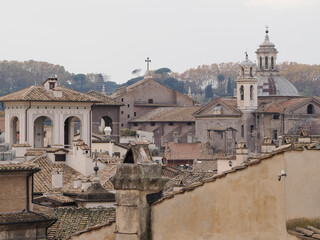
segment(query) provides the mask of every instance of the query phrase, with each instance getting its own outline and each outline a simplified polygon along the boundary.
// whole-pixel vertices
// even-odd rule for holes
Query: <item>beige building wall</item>
[[[89,240],[87,239],[94,240],[115,240],[115,223],[114,223],[111,225],[100,227],[98,227],[87,232],[82,233],[78,235],[73,236],[68,239],[73,240]]]
[[[319,206],[320,196],[318,189],[320,181],[319,173],[320,169],[319,151],[306,151],[295,151],[276,155],[257,164],[215,180],[183,194],[176,194],[174,198],[165,200],[152,206],[152,228],[153,240],[181,239],[196,240],[245,240],[271,240],[297,239],[286,232],[286,221],[291,219],[304,217],[311,218],[320,216],[320,210]],[[288,175],[278,182],[278,176],[283,169]]]
[[[27,201],[26,180],[26,176],[23,174],[19,174],[22,176],[16,175],[9,175],[1,174],[0,179],[0,184],[1,188],[0,195],[0,213],[14,212],[18,212],[27,209]],[[29,188],[29,189],[31,193],[31,188]],[[12,189],[16,189],[13,192]]]

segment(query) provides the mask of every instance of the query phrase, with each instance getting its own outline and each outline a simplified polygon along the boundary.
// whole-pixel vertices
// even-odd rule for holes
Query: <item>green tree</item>
[[[205,91],[205,98],[209,99],[207,98],[213,98],[213,92],[212,85],[210,84],[206,86]]]
[[[85,84],[86,76],[85,74],[76,74],[73,79],[74,79],[74,81],[76,85],[76,89],[77,91],[81,91],[82,93]]]
[[[228,77],[227,87],[227,91],[228,95],[232,95],[233,90],[232,87],[231,83],[231,79],[232,78]]]

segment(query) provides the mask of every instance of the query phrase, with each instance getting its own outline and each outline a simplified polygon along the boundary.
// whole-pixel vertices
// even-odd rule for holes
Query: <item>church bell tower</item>
[[[248,54],[246,53],[246,57],[244,61],[240,63],[239,68],[239,74],[237,80],[236,78],[237,88],[237,108],[242,111],[253,111],[257,109],[258,105],[258,100],[257,91],[258,81],[256,77],[256,66],[253,62],[248,59]]]

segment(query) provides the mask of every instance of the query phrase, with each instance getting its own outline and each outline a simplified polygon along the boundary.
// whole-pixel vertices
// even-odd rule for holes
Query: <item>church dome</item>
[[[262,75],[258,75],[258,96],[299,96],[298,90],[296,88],[292,83],[285,78],[283,77],[279,74],[275,75],[269,74],[260,74]]]
[[[241,66],[245,68],[249,68],[255,66],[255,62],[254,64],[251,60],[249,60],[247,53],[246,54],[246,59],[240,63],[240,67]]]

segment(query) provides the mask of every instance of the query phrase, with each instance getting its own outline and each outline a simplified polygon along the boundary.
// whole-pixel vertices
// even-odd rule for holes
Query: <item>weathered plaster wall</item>
[[[78,235],[73,236],[70,238],[68,239],[73,240],[89,240],[87,239],[94,240],[115,240],[115,223],[114,223],[111,225],[105,226],[90,230],[90,231],[82,233]]]
[[[172,198],[152,206],[152,228],[153,240],[179,239],[198,240],[210,239],[215,240],[248,240],[252,239],[267,240],[272,239],[276,240],[297,239],[286,232],[286,224],[287,217],[301,217],[301,213],[306,217],[311,217],[320,214],[319,209],[312,213],[319,199],[319,191],[315,193],[318,189],[320,164],[316,162],[316,152],[305,151],[279,154],[272,158],[263,160],[260,164],[250,166],[244,170],[229,174],[212,182],[206,183],[192,191],[176,195]],[[282,169],[286,169],[288,177],[278,181],[277,177]],[[298,185],[299,191],[296,184],[304,177],[307,172],[314,176],[304,180]],[[311,157],[307,164],[303,164],[303,160]],[[297,191],[301,195],[297,199]],[[298,173],[302,167],[302,173]],[[305,206],[298,210],[301,205]],[[309,201],[305,202],[306,197]],[[303,186],[307,188],[302,190]]]
[[[286,189],[286,209],[287,219],[289,220],[297,218],[320,218],[320,209],[319,205],[320,201],[320,192],[319,188],[320,184],[320,152],[315,150],[305,151],[295,152],[297,151],[286,153],[286,164],[284,169],[287,175],[285,178],[286,186],[285,191]]]
[[[26,176],[22,175],[21,176],[17,175],[6,175],[4,174],[0,176],[0,184],[1,188],[0,195],[0,213],[9,212],[18,212],[23,210],[27,208]],[[16,189],[13,192],[12,189]],[[30,187],[30,191],[31,193],[31,189]]]

